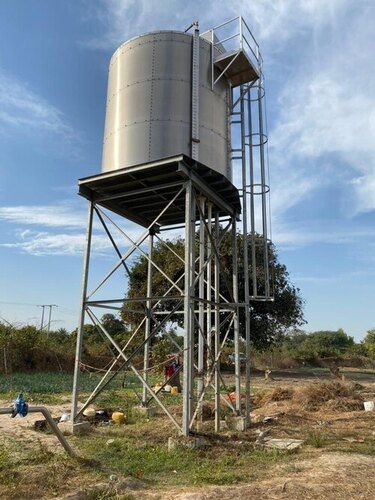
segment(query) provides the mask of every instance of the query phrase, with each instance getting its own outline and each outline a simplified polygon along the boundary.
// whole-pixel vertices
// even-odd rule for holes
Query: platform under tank
[[[145,163],[180,154],[191,156],[192,70],[192,34],[173,31],[159,31],[138,36],[122,44],[113,55],[110,62],[102,163],[102,173]],[[229,103],[230,95],[230,84],[224,77],[211,89],[211,44],[200,36],[199,120],[199,162],[219,172],[231,180]]]

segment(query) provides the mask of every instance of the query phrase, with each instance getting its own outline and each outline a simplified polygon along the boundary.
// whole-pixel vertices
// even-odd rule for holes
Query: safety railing
[[[211,41],[213,49],[213,59],[217,56],[240,48],[244,51],[254,67],[258,69],[259,73],[261,72],[262,62],[262,57],[260,53],[259,46],[248,25],[241,15],[223,23],[211,29]]]

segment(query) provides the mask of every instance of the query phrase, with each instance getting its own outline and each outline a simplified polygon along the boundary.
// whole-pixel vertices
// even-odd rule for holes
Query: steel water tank
[[[192,34],[173,31],[159,31],[135,37],[120,46],[110,60],[102,165],[102,171],[106,172],[181,154],[191,156],[191,102],[192,68]],[[199,136],[199,162],[221,173],[231,180],[229,111],[230,87],[229,82],[223,77],[211,90],[211,43],[200,37]]]

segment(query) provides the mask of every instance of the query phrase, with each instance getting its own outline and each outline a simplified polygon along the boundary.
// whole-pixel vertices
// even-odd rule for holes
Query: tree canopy
[[[366,335],[364,339],[364,344],[371,356],[372,355],[375,359],[375,328],[368,330]]]
[[[269,245],[269,256],[274,302],[251,302],[251,337],[253,345],[259,348],[263,348],[278,342],[289,328],[295,328],[305,323],[303,313],[303,301],[299,289],[292,284],[286,266],[279,262],[277,253],[274,245]],[[168,242],[168,247],[158,240],[154,246],[153,259],[157,266],[183,290],[184,280],[184,239],[180,237]],[[148,259],[144,255],[140,255],[134,262],[131,268],[127,293],[127,298],[146,297]],[[232,268],[231,239],[229,233],[224,237],[220,250],[220,291],[228,296],[226,283],[232,283]],[[161,296],[171,289],[167,296],[179,295],[179,291],[173,287],[163,274],[154,267],[153,272],[153,295]],[[139,322],[144,312],[142,305],[133,303],[125,303],[121,312],[122,318],[125,322],[135,325]],[[264,294],[263,257],[262,245],[257,243],[256,248],[257,274],[258,278],[258,290],[260,294]],[[244,272],[242,252],[238,252],[238,270],[239,294],[240,302],[244,296]],[[162,302],[155,307],[156,311],[170,310],[177,303],[171,300]],[[244,338],[245,326],[245,316],[243,308],[240,308],[240,335]],[[175,315],[172,320],[181,327],[183,323],[183,315]],[[237,234],[237,241],[238,249],[242,246],[242,234]],[[253,286],[250,268],[245,271],[249,273],[250,283],[250,295]],[[196,249],[198,250],[199,238],[196,234]],[[257,236],[257,242],[262,241]]]

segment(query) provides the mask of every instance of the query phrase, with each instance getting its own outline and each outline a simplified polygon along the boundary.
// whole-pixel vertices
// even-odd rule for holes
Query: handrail
[[[236,37],[239,36],[239,33],[237,33],[235,34],[230,36],[222,40],[220,40],[214,43],[214,46],[219,45]]]
[[[242,16],[237,16],[211,29],[213,30],[213,31],[221,28],[226,25],[227,25],[232,22],[240,18]]]
[[[244,49],[250,56],[254,57],[259,69],[261,68],[263,60],[259,50],[259,45],[251,31],[248,25],[242,16],[238,16],[216,26],[210,30],[212,34],[212,44],[214,48],[223,44],[238,37],[240,47]],[[238,30],[234,34],[230,35],[225,38],[221,39],[217,36],[217,31],[228,25],[236,21],[238,22]],[[251,43],[248,38],[248,35],[250,35],[252,41]],[[218,38],[215,42],[215,35]],[[252,46],[252,42],[256,45]]]
[[[243,17],[241,15],[241,19],[243,23],[246,27],[253,40],[259,49],[259,45],[252,33],[249,27]]]

